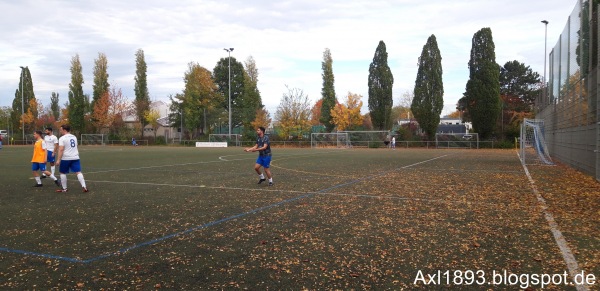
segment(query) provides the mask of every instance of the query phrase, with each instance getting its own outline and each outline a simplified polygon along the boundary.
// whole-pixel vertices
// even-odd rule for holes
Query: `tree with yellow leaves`
[[[360,112],[363,104],[361,100],[362,96],[361,95],[348,92],[347,99],[345,104],[338,103],[331,111],[331,114],[333,122],[337,128],[338,131],[348,130],[354,127],[359,126],[363,124],[363,117]]]
[[[160,117],[160,113],[155,109],[150,109],[144,113],[144,118],[147,124],[149,124],[153,129],[154,135],[155,140],[157,135],[157,130],[160,126],[160,123],[157,121]]]
[[[260,108],[256,110],[256,115],[255,119],[251,124],[254,129],[255,129],[262,126],[263,127],[268,128],[272,120],[270,117],[270,113],[264,108]]]

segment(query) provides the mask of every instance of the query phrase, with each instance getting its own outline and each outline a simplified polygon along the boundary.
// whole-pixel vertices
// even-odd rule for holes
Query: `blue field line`
[[[54,255],[50,254],[39,253],[30,251],[12,249],[6,248],[1,248],[0,246],[0,251],[3,252],[22,254],[25,255],[42,257],[46,258],[59,260],[71,262],[76,263],[80,263],[84,262],[84,261],[80,259],[61,256]]]
[[[377,174],[372,175],[342,183],[314,192],[308,192],[302,195],[288,199],[272,204],[261,207],[239,214],[217,220],[182,231],[164,236],[159,238],[144,242],[112,252],[107,253],[88,259],[83,260],[81,259],[54,255],[6,248],[0,248],[0,252],[5,252],[35,256],[77,263],[89,264],[106,258],[121,254],[146,246],[152,245],[166,240],[172,238],[189,233],[225,222],[259,212],[275,207],[302,199],[311,197],[317,194],[322,193],[339,188],[375,178],[380,177],[393,171],[407,168],[444,157],[449,155],[445,155],[437,157]]]

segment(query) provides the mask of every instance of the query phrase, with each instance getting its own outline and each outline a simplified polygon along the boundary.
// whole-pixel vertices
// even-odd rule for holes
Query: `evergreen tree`
[[[108,81],[109,75],[107,71],[108,67],[108,63],[106,55],[103,53],[98,53],[98,57],[95,61],[95,64],[93,72],[94,77],[93,92],[91,104],[91,110],[87,110],[86,112],[93,111],[94,107],[96,103],[105,93],[109,91],[109,86],[110,86]]]
[[[321,115],[319,121],[325,126],[327,131],[329,132],[333,130],[335,126],[333,119],[331,115],[331,110],[336,106],[337,102],[336,93],[335,95],[334,76],[332,66],[332,62],[333,62],[330,50],[326,48],[323,54],[322,69],[323,86],[321,92],[322,96]]]
[[[420,126],[428,136],[431,141],[434,138],[440,121],[440,117],[443,107],[443,89],[441,55],[437,43],[435,35],[431,35],[424,46],[420,57],[418,71],[415,83],[414,96],[411,106],[411,110]]]
[[[22,120],[21,122],[22,115],[27,113],[30,107],[30,100],[36,98],[34,92],[33,87],[33,83],[30,71],[28,67],[21,68],[21,74],[19,77],[19,86],[15,92],[15,97],[12,104],[11,121],[13,129],[22,129]],[[16,130],[13,132],[22,132],[22,130]],[[28,131],[28,128],[25,128],[25,131]]]
[[[71,58],[71,82],[69,85],[70,92],[69,93],[69,106],[68,110],[69,116],[68,118],[73,134],[80,133],[84,130],[85,123],[84,116],[86,112],[86,98],[83,92],[82,86],[84,82],[81,63],[78,54],[77,54]]]
[[[138,120],[141,124],[141,135],[143,135],[143,129],[146,124],[146,120],[144,117],[145,112],[149,111],[150,105],[150,101],[148,89],[147,84],[147,65],[145,59],[144,51],[139,48],[135,55],[136,57],[136,65],[135,86],[134,90],[135,94],[135,100],[134,104],[137,117]]]
[[[379,130],[391,129],[392,125],[391,111],[393,104],[392,87],[393,89],[393,76],[387,62],[388,55],[386,51],[386,47],[384,42],[380,41],[374,56],[373,61],[370,65],[369,70],[368,84],[369,90],[368,103],[370,112],[370,116],[373,127]]]
[[[478,133],[481,138],[486,139],[492,137],[496,123],[501,111],[500,98],[500,90],[499,75],[500,69],[495,59],[495,48],[492,36],[492,32],[490,28],[483,28],[475,33],[472,40],[472,46],[469,67],[470,72],[465,94],[465,105],[472,122],[474,130]]]
[[[532,110],[536,99],[540,93],[540,77],[538,73],[532,71],[530,67],[516,60],[512,61],[506,62],[504,66],[500,68],[500,73],[499,77],[500,85],[500,94],[505,97],[508,104],[506,104],[506,109],[522,112],[528,112]]]
[[[50,109],[52,114],[55,119],[55,120],[59,120],[60,116],[59,94],[60,93],[54,92],[52,92],[51,97]]]

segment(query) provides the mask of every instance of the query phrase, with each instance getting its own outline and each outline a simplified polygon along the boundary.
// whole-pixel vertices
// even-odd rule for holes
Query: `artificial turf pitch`
[[[0,289],[229,289],[274,290],[287,289],[422,289],[448,288],[519,289],[523,283],[491,285],[491,273],[506,271],[513,274],[553,274],[567,272],[567,266],[526,174],[514,150],[354,149],[274,149],[272,168],[275,186],[257,185],[257,177],[253,170],[256,154],[244,153],[241,148],[214,149],[173,147],[130,147],[89,146],[80,148],[83,172],[90,192],[83,193],[75,176],[68,175],[69,193],[55,193],[56,186],[45,178],[43,188],[33,188],[30,169],[31,147],[5,147],[0,152]],[[600,188],[595,180],[564,166],[528,166],[537,191],[544,197],[581,269],[600,278],[599,234]],[[485,284],[458,282],[455,277],[443,278],[438,286],[417,281],[418,273],[485,271]],[[574,286],[552,285],[548,288],[574,289]],[[588,288],[598,289],[597,283]]]

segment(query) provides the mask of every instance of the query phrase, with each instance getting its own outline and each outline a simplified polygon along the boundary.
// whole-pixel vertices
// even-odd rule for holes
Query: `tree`
[[[242,125],[242,118],[241,113],[242,99],[245,91],[244,89],[245,73],[244,66],[233,57],[230,58],[221,58],[213,70],[213,74],[214,82],[217,87],[217,91],[221,96],[221,107],[227,111],[229,110],[229,61],[231,61],[231,103],[232,121],[231,119],[232,128]]]
[[[70,91],[69,94],[68,121],[74,134],[80,133],[84,128],[85,124],[84,120],[86,102],[82,86],[84,82],[81,63],[78,54],[77,54],[71,58],[71,82],[69,86]]]
[[[446,115],[446,117],[451,118],[460,118],[461,116],[461,112],[458,110],[454,110],[456,111],[449,113],[451,114]]]
[[[93,88],[93,92],[90,110],[94,110],[95,105],[98,100],[108,91],[110,86],[108,81],[109,75],[107,71],[108,67],[108,63],[106,55],[103,53],[98,53],[98,58],[93,62],[95,63],[93,71],[94,79]]]
[[[363,124],[363,117],[360,112],[363,104],[360,100],[362,97],[361,95],[348,92],[347,99],[345,104],[338,103],[331,111],[331,114],[333,122],[337,128],[338,131],[342,131],[351,129],[359,126]]]
[[[217,92],[217,88],[212,78],[210,71],[196,63],[190,62],[188,65],[188,70],[184,75],[185,88],[184,88],[182,104],[185,123],[188,127],[199,130],[200,134],[204,134],[204,128],[203,123],[206,118],[208,113],[220,105],[222,101],[222,97]]]
[[[311,126],[312,124],[314,126],[322,124],[320,122],[321,114],[323,99],[319,99],[312,108],[311,111]]]
[[[127,98],[123,96],[121,89],[112,88],[103,94],[101,98],[97,101],[91,116],[95,126],[98,131],[107,130],[110,132],[117,132],[119,128],[116,126],[122,118],[122,113],[126,110],[129,105]]]
[[[240,112],[241,122],[244,128],[244,135],[251,136],[254,134],[255,129],[252,125],[252,122],[256,120],[258,110],[263,108],[261,96],[257,86],[258,78],[258,70],[254,59],[250,55],[245,62],[244,85],[244,93],[239,103],[240,105]]]
[[[156,140],[157,130],[160,126],[160,124],[157,119],[160,119],[160,114],[156,109],[152,109],[148,111],[146,111],[144,118],[146,123],[150,125],[153,129],[154,135],[154,137]]]
[[[335,107],[337,103],[336,93],[335,95],[334,77],[332,66],[332,62],[333,62],[330,50],[326,48],[323,54],[322,69],[323,86],[321,91],[322,99],[320,122],[325,126],[328,132],[332,131],[335,125],[334,125],[331,114],[331,110]]]
[[[392,90],[393,86],[393,76],[387,62],[388,55],[386,51],[386,47],[384,42],[380,41],[369,69],[368,85],[369,89],[368,94],[369,94],[368,101],[371,121],[374,127],[379,130],[390,129],[392,125],[391,111],[393,104]]]
[[[36,98],[34,93],[32,77],[30,71],[28,67],[24,67],[21,71],[21,75],[19,77],[19,86],[15,93],[15,98],[13,98],[11,119],[13,128],[16,129],[22,129],[22,115],[27,113],[30,105],[30,101]],[[15,133],[18,130],[14,130]]]
[[[500,103],[499,67],[496,62],[495,57],[495,48],[492,36],[492,32],[490,28],[483,28],[474,34],[472,41],[471,57],[469,63],[469,79],[466,86],[465,99],[466,108],[472,121],[474,130],[479,134],[482,139],[486,139],[492,136],[501,110]]]
[[[110,103],[109,96],[109,92],[104,92],[100,98],[96,100],[93,112],[91,118],[93,124],[99,133],[104,129],[108,128],[111,124],[111,118],[109,114]]]
[[[524,111],[528,112],[532,110],[536,99],[539,96],[541,88],[540,83],[541,82],[539,74],[524,64],[516,60],[507,62],[504,66],[500,68],[499,80],[500,84],[500,94],[507,97],[506,99],[510,99],[507,105],[507,110]]]
[[[51,111],[52,116],[57,120],[60,118],[60,112],[59,97],[59,93],[55,92],[52,92],[51,97],[50,109]]]
[[[411,110],[420,126],[428,136],[431,141],[434,138],[440,121],[440,115],[443,108],[443,98],[444,88],[443,90],[441,55],[437,43],[435,35],[431,35],[424,46],[419,61],[419,65],[415,83],[414,96],[411,106]]]
[[[270,114],[265,108],[261,108],[256,110],[256,117],[254,121],[251,124],[252,128],[256,129],[257,128],[262,126],[263,127],[268,128],[272,121]]]
[[[294,136],[302,136],[304,132],[310,131],[310,114],[311,108],[308,96],[304,94],[303,90],[296,88],[291,89],[286,86],[288,92],[284,93],[276,110],[275,117],[278,122],[280,128],[279,135],[283,138],[288,138]]]
[[[140,127],[142,131],[141,134],[143,137],[143,129],[146,124],[144,117],[145,112],[149,110],[150,102],[149,94],[147,84],[147,65],[145,61],[145,57],[143,49],[138,49],[135,55],[136,57],[136,74],[134,78],[135,82],[134,93],[135,91],[135,99],[134,103],[137,120],[141,123]]]

